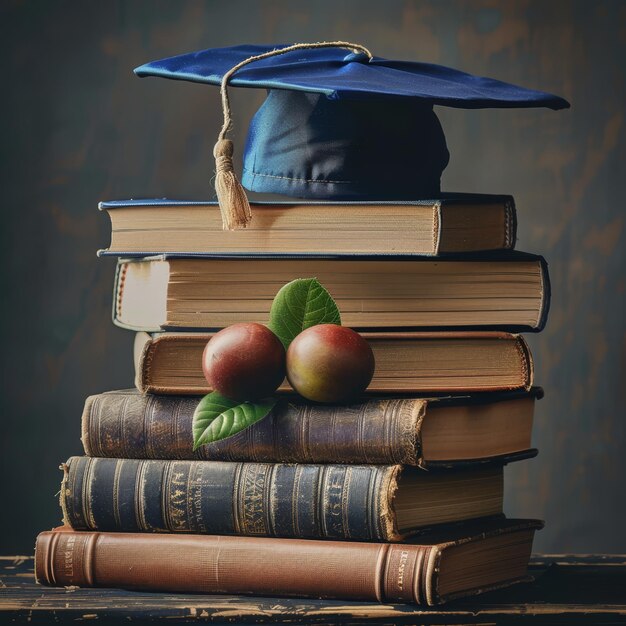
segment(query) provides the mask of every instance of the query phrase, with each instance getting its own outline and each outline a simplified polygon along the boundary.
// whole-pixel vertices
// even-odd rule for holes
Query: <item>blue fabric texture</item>
[[[251,63],[234,74],[228,85],[268,89],[268,97],[251,121],[246,144],[242,184],[250,190],[312,199],[405,200],[437,195],[440,191],[440,177],[450,158],[441,126],[433,110],[434,105],[462,108],[501,108],[546,107],[555,110],[570,107],[563,98],[438,65],[372,58],[340,48],[301,49]],[[244,45],[235,47],[210,49],[151,62],[134,69],[138,77],[155,76],[218,85],[226,72],[246,58],[285,46]]]
[[[356,200],[390,200],[437,196],[440,192],[440,177],[449,160],[444,133],[432,107],[420,105],[405,99],[395,103],[391,114],[387,102],[379,100],[330,100],[323,95],[291,91],[271,90],[250,123],[244,156],[242,184],[252,191],[315,199]]]
[[[559,109],[570,106],[563,98],[542,92],[528,89],[488,78],[474,76],[451,68],[432,64],[391,60],[375,57],[370,62],[365,54],[355,54],[339,48],[299,50],[251,63],[237,72],[228,83],[234,86],[275,89],[286,89],[323,94],[332,98],[344,98],[353,97],[369,99],[376,95],[399,97],[408,97],[435,105],[464,108],[512,107],[544,107]],[[151,62],[134,69],[138,76],[156,76],[219,85],[224,74],[235,65],[249,57],[291,44],[279,45],[248,45],[210,49]]]

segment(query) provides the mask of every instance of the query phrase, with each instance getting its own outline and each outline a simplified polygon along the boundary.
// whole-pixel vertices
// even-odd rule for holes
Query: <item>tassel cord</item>
[[[220,87],[220,92],[222,101],[223,117],[223,125],[218,137],[218,141],[225,139],[227,133],[230,129],[232,123],[231,118],[230,102],[227,89],[227,86],[230,79],[239,69],[250,63],[274,56],[278,56],[290,52],[301,49],[314,49],[335,47],[349,49],[355,52],[363,52],[370,60],[374,57],[369,50],[361,45],[348,42],[338,41],[332,42],[298,43],[286,47],[273,50],[257,55],[249,57],[234,66],[224,74]]]
[[[363,53],[371,60],[373,56],[364,46],[348,42],[337,41],[333,42],[299,43],[249,57],[229,69],[222,78],[220,87],[223,115],[223,124],[213,151],[216,167],[215,188],[222,215],[223,226],[224,230],[233,230],[246,227],[252,219],[251,209],[245,191],[235,175],[232,161],[233,151],[233,142],[225,137],[232,126],[230,103],[227,86],[230,79],[237,71],[249,63],[301,49],[311,49],[337,47]]]

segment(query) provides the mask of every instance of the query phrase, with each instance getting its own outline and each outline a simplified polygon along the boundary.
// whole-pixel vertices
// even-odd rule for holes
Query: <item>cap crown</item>
[[[413,199],[439,195],[441,174],[450,159],[441,125],[431,106],[418,104],[406,98],[391,104],[385,99],[356,99],[332,100],[323,95],[283,90],[272,90],[251,121],[245,150],[242,183],[248,190],[315,199]]]

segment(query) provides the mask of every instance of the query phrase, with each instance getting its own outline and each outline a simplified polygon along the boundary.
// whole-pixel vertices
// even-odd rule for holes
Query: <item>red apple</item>
[[[359,396],[367,387],[371,381],[375,366],[374,355],[368,343],[356,332],[348,328],[332,324],[321,324],[306,329],[293,340],[287,351],[287,377],[292,387],[301,395],[310,400],[323,403],[346,402]]]
[[[285,376],[285,350],[280,340],[266,327],[257,323],[238,323],[225,328],[214,335],[206,345],[203,355],[203,372],[210,386],[224,396],[237,401],[255,400],[271,395],[283,381]]]

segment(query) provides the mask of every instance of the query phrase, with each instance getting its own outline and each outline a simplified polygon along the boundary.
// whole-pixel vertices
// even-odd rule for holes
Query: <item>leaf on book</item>
[[[267,416],[278,401],[274,398],[268,398],[255,402],[241,402],[228,399],[217,392],[213,392],[203,397],[195,410],[193,417],[193,427],[194,451],[202,445],[207,444],[232,436]]]
[[[270,310],[269,327],[278,337],[287,349],[292,340],[305,329],[320,324],[334,324],[341,325],[341,319],[339,309],[329,292],[314,278],[294,280],[282,287],[275,297]]]

